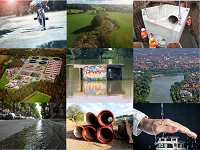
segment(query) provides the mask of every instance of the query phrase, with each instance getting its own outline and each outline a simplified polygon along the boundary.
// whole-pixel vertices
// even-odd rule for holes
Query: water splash
[[[157,145],[158,144],[156,140],[156,134],[155,137],[155,141],[154,145]]]

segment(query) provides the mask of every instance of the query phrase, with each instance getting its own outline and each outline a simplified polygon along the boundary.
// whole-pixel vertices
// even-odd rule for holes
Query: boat
[[[176,136],[165,136],[163,137],[158,137],[157,145],[156,150],[189,150],[189,149],[184,147],[184,143],[186,142],[177,139],[180,137]]]

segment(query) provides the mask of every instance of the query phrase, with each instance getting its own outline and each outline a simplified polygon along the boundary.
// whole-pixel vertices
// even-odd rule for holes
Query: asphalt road
[[[63,142],[51,128],[46,122],[46,120],[11,120],[7,121],[0,121],[0,131],[4,130],[3,133],[0,133],[1,137],[2,135],[4,136],[9,134],[10,136],[4,140],[0,142],[0,149],[66,149],[66,145]],[[13,130],[17,131],[23,127],[25,128],[21,131],[12,135],[10,135],[13,131]]]
[[[45,14],[49,19],[50,20],[46,20],[46,30],[43,30],[43,28],[36,19],[35,21],[34,18],[35,16],[36,18],[36,14],[18,17],[8,17],[0,18],[0,35],[0,48],[66,48],[66,11],[61,11],[57,12],[50,12]]]
[[[32,119],[20,119],[16,120],[0,120],[0,142],[14,134],[21,131],[26,127],[31,126],[39,121],[40,120]]]

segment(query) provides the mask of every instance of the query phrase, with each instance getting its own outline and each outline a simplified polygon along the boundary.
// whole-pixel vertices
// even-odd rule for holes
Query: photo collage
[[[200,1],[186,0],[187,1],[173,0],[164,1],[136,0],[9,0],[0,2],[0,138],[0,149],[45,149],[90,150],[200,150],[200,125],[200,121],[198,117],[200,113],[200,92],[199,88],[200,82]]]

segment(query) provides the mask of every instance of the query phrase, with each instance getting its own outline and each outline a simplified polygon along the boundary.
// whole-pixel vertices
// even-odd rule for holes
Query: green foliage
[[[86,13],[88,11],[85,7],[85,9],[83,9],[83,13]]]
[[[107,48],[110,47],[110,41],[107,35],[102,31],[101,30],[99,37],[98,36],[98,41],[100,41],[102,45],[103,48]]]
[[[135,85],[134,86],[134,103],[149,103],[149,102],[145,100],[145,97],[149,94],[150,90],[149,82],[150,82],[152,78],[150,74],[148,73],[144,73],[140,75],[142,76],[141,77],[135,78],[134,81]]]
[[[67,118],[68,117],[72,117],[72,116],[81,112],[83,112],[82,107],[80,105],[76,104],[73,104],[67,108],[66,113]]]
[[[37,108],[36,107],[36,103],[2,103],[2,107],[4,111],[4,109],[8,109],[12,112],[16,114],[21,114],[23,116],[31,116],[35,118],[39,118],[40,120],[40,116]]]
[[[95,28],[102,25],[104,20],[103,21],[103,17],[101,15],[97,14],[97,16],[96,14],[91,22],[91,26],[94,28]]]

